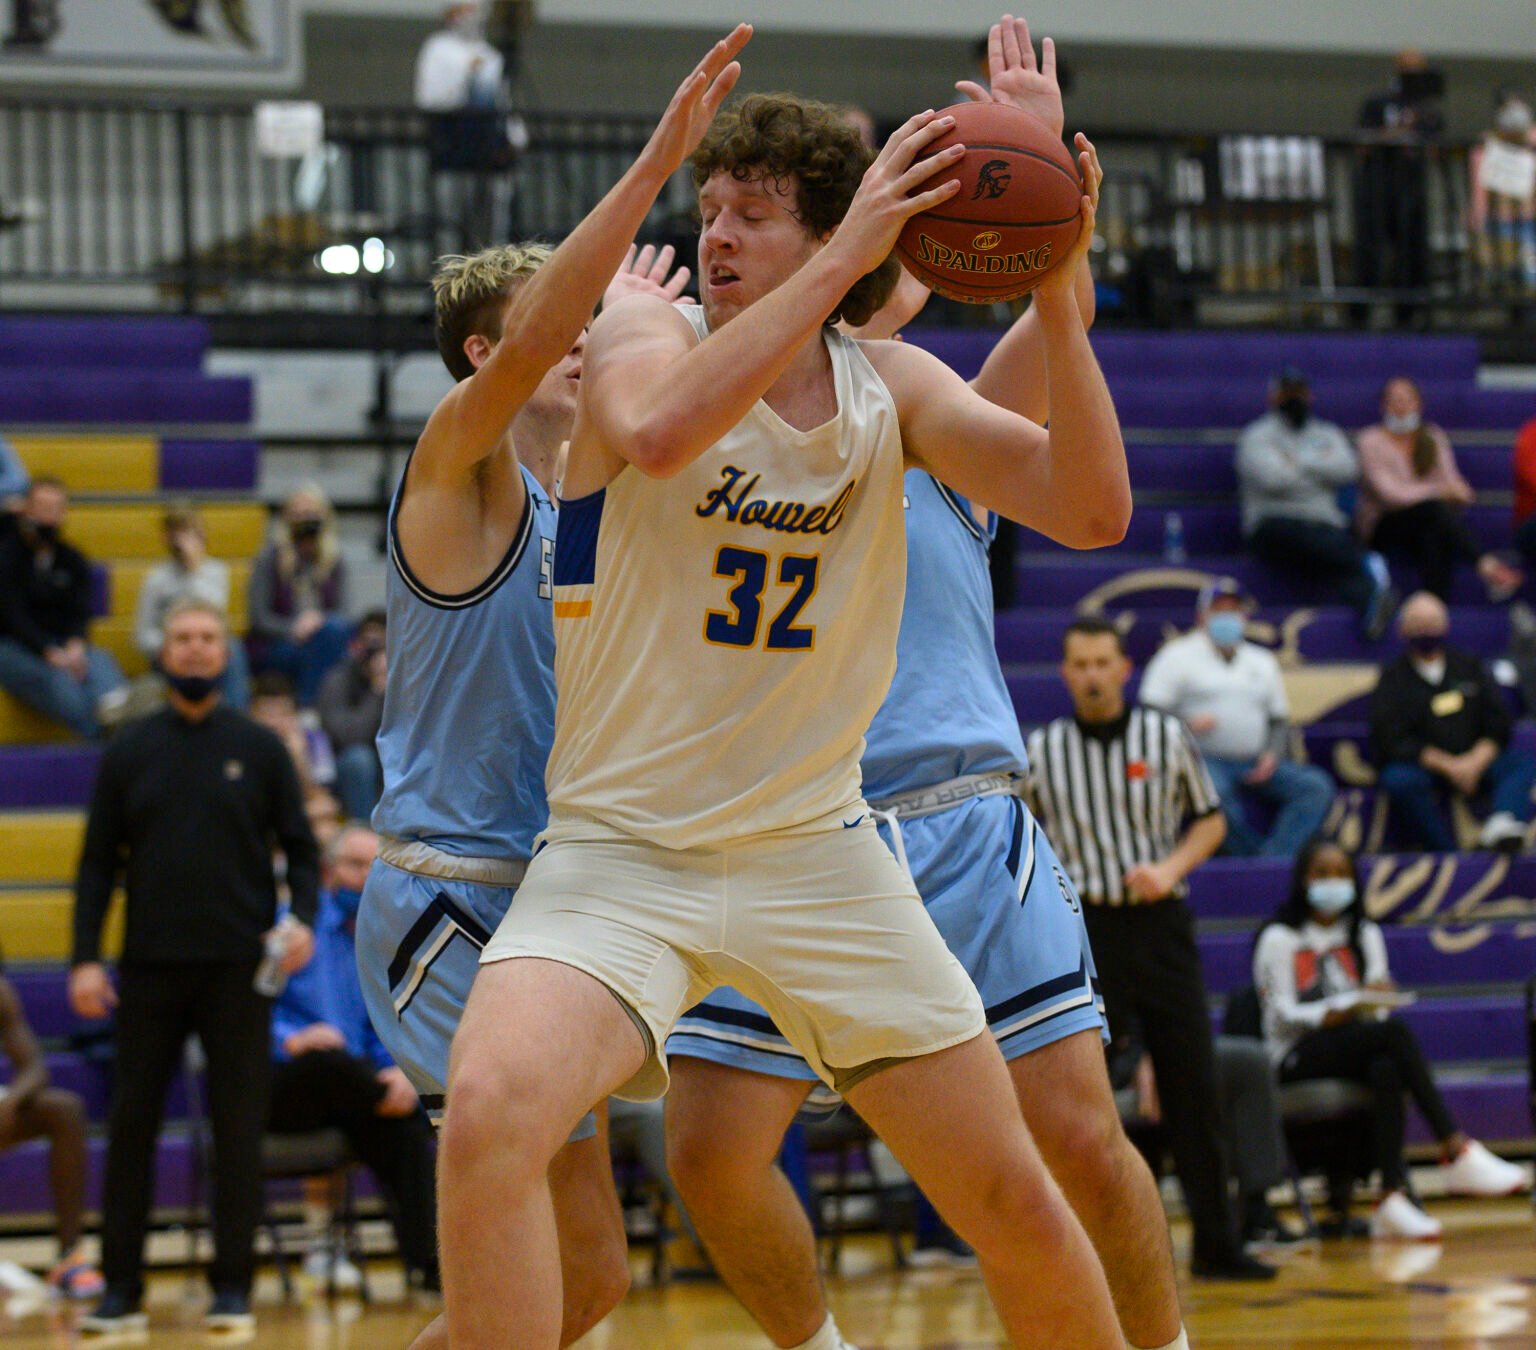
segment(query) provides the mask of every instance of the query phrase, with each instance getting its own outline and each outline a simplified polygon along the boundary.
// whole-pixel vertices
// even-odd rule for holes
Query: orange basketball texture
[[[1010,104],[966,102],[941,110],[955,117],[955,126],[925,147],[922,159],[958,142],[967,148],[957,167],[924,183],[924,191],[956,176],[962,184],[960,193],[906,222],[895,249],[906,269],[937,293],[967,303],[989,303],[1025,295],[1067,254],[1079,235],[1082,186],[1073,154],[1042,121]]]

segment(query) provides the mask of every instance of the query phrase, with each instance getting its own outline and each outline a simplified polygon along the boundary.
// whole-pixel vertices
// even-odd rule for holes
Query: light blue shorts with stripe
[[[900,823],[902,843],[915,884],[941,935],[972,979],[985,1004],[988,1023],[1006,1059],[1012,1059],[1083,1030],[1096,1030],[1108,1041],[1103,1005],[1078,897],[1045,836],[1021,800],[1002,795],[974,798],[947,810]],[[667,1042],[667,1054],[692,1056],[777,1077],[816,1082],[812,1072],[759,1005],[730,988],[720,988],[687,1012]],[[889,823],[881,821],[881,837],[891,844]]]
[[[375,860],[369,874],[358,913],[356,943],[360,979],[368,1012],[382,1043],[416,1089],[433,1124],[441,1123],[450,1047],[479,967],[479,955],[514,900],[517,888],[425,877]],[[596,1134],[596,1119],[590,1112],[571,1135],[572,1142]]]

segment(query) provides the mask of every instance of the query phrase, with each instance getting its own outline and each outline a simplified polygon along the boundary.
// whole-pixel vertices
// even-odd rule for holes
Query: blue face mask
[[[1242,642],[1245,628],[1245,618],[1241,613],[1230,611],[1218,611],[1208,614],[1206,621],[1206,629],[1211,640],[1219,647],[1232,648]]]
[[[337,888],[332,891],[333,900],[345,915],[350,919],[355,917],[359,909],[361,898],[361,893],[357,891],[343,888]]]
[[[1322,878],[1309,881],[1307,889],[1308,902],[1314,909],[1329,915],[1337,915],[1348,909],[1355,899],[1355,883],[1347,878]]]

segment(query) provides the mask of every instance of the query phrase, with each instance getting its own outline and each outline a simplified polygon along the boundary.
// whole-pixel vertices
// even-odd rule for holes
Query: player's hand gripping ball
[[[1005,103],[963,103],[941,110],[956,119],[953,128],[924,147],[929,156],[959,141],[967,151],[952,174],[959,177],[962,190],[937,206],[910,218],[901,233],[895,249],[904,267],[933,291],[966,303],[988,303],[1016,298],[1032,290],[1070,251],[1079,234],[1081,199],[1084,189],[1073,154],[1045,124],[1032,115]],[[946,180],[947,174],[922,185],[928,189]]]

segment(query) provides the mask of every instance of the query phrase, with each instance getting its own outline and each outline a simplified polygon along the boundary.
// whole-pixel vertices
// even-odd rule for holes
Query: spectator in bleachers
[[[315,702],[320,724],[335,754],[337,794],[347,818],[368,820],[382,792],[382,772],[375,742],[382,719],[387,665],[384,610],[375,610],[363,615],[349,644],[347,660],[330,671],[321,685]]]
[[[292,682],[280,672],[267,670],[254,678],[249,713],[252,719],[276,734],[288,750],[300,783],[307,810],[312,803],[321,802],[333,815],[339,808],[332,789],[336,781],[336,765],[330,741],[315,717],[299,709]]]
[[[49,1150],[49,1179],[57,1227],[59,1258],[47,1276],[49,1284],[66,1297],[83,1298],[99,1296],[103,1288],[102,1277],[84,1256],[82,1241],[88,1163],[84,1105],[78,1094],[50,1085],[46,1060],[33,1034],[17,991],[0,968],[0,1054],[9,1064],[9,1078],[0,1088],[0,1154],[28,1140],[47,1139]]]
[[[313,961],[291,978],[273,1006],[271,1041],[274,1061],[270,1129],[281,1134],[331,1128],[343,1131],[356,1156],[380,1179],[391,1204],[391,1215],[411,1286],[435,1292],[438,1288],[432,1130],[413,1088],[375,1035],[363,1002],[355,946],[356,915],[361,893],[379,844],[373,831],[355,821],[341,828],[324,855]],[[306,1261],[306,1271],[323,1279],[344,1257],[317,1244]],[[320,1245],[324,1231],[311,1234]]]
[[[1536,416],[1522,425],[1516,436],[1513,451],[1514,507],[1515,541],[1529,568],[1536,568]]]
[[[1301,576],[1315,583],[1319,594],[1337,595],[1358,612],[1368,637],[1378,637],[1390,621],[1393,598],[1386,566],[1380,556],[1371,554],[1355,539],[1339,500],[1339,491],[1357,480],[1360,468],[1353,448],[1339,426],[1313,416],[1311,386],[1303,372],[1288,365],[1276,374],[1268,391],[1272,410],[1244,428],[1237,443],[1236,464],[1242,507],[1242,528],[1248,547],[1259,559],[1282,573]]]
[[[1394,561],[1403,558],[1416,566],[1423,588],[1447,602],[1456,565],[1473,565],[1493,601],[1509,600],[1523,582],[1523,574],[1481,547],[1461,511],[1475,500],[1475,493],[1459,471],[1449,439],[1440,427],[1423,420],[1422,391],[1411,377],[1398,376],[1386,381],[1381,394],[1381,421],[1361,432],[1357,439],[1361,476],[1355,524],[1360,539]]]
[[[0,539],[9,533],[24,509],[30,476],[14,447],[4,435],[0,433]]]
[[[123,715],[127,702],[126,681],[112,654],[86,640],[91,613],[92,568],[85,556],[62,538],[68,504],[66,487],[55,478],[39,477],[30,482],[17,528],[0,541],[0,686],[24,703],[87,738],[98,736]]]
[[[346,621],[347,577],[331,505],[319,487],[309,483],[290,492],[273,526],[271,537],[254,564],[249,583],[249,610],[253,665],[257,669],[277,669],[294,681],[301,704],[310,705],[326,672],[344,656],[350,629]]]
[[[1384,1005],[1395,993],[1381,928],[1365,916],[1353,857],[1335,841],[1313,840],[1296,857],[1289,897],[1258,937],[1253,962],[1266,1042],[1282,1083],[1322,1078],[1344,1078],[1363,1083],[1373,1094],[1372,1163],[1380,1171],[1382,1196],[1369,1225],[1372,1237],[1434,1239],[1442,1226],[1410,1200],[1402,1151],[1405,1125],[1404,1094],[1410,1095],[1439,1142],[1448,1190],[1453,1194],[1504,1195],[1526,1188],[1526,1171],[1497,1157],[1458,1128],[1437,1088],[1412,1030]]]
[[[253,1241],[262,1206],[260,1139],[268,1116],[270,999],[253,985],[268,942],[282,934],[281,966],[291,974],[310,957],[319,870],[296,776],[281,741],[246,717],[222,707],[219,685],[226,657],[223,616],[204,601],[186,600],[167,614],[160,664],[169,684],[169,707],[128,727],[107,747],[95,782],[78,871],[69,998],[77,1016],[101,1020],[116,1010],[114,1090],[103,1192],[102,1249],[106,1294],[81,1327],[107,1335],[142,1330],[143,1246],[153,1195],[157,1143],[167,1089],[193,1033],[206,1053],[208,1104],[218,1170],[213,1205],[215,1255],[208,1274],[214,1297],[205,1319],[209,1329],[238,1330],[254,1325],[248,1301],[255,1262]],[[126,881],[125,933],[116,989],[100,954],[104,921],[119,877]],[[278,930],[274,843],[285,856],[292,920]]]
[[[1523,845],[1532,811],[1531,790],[1536,780],[1536,759],[1510,745],[1512,719],[1503,692],[1479,657],[1448,644],[1449,614],[1442,600],[1420,591],[1405,602],[1397,625],[1406,650],[1382,669],[1370,706],[1371,741],[1380,781],[1396,813],[1419,845],[1437,852],[1454,852],[1458,844],[1438,798],[1448,790],[1470,801],[1485,796],[1491,800],[1491,812],[1480,831],[1480,847],[1518,850]]]
[[[1536,129],[1530,104],[1516,90],[1502,89],[1496,93],[1493,125],[1469,155],[1470,181],[1469,224],[1478,240],[1479,258],[1494,284],[1536,290]]]
[[[219,608],[228,622],[230,595],[230,572],[227,563],[208,555],[206,527],[195,505],[189,499],[168,504],[162,521],[169,558],[150,569],[141,583],[134,621],[134,642],[153,667],[163,642],[163,619],[175,601],[196,596]],[[228,638],[228,660],[223,691],[226,706],[244,712],[251,702],[248,660],[239,637],[231,631]]]
[[[1334,785],[1326,772],[1314,765],[1296,763],[1288,757],[1291,728],[1287,698],[1278,661],[1271,652],[1243,638],[1249,598],[1238,580],[1224,576],[1204,586],[1197,601],[1197,628],[1163,646],[1147,665],[1140,692],[1141,702],[1180,717],[1195,737],[1219,796],[1227,824],[1224,852],[1235,855],[1289,856],[1319,829],[1334,799]],[[1252,799],[1268,804],[1276,813],[1267,834],[1261,835],[1248,816]]]

